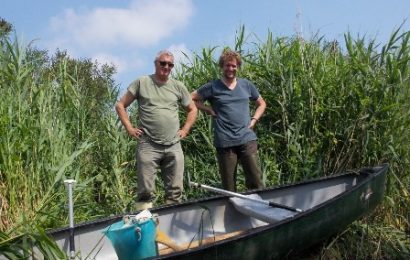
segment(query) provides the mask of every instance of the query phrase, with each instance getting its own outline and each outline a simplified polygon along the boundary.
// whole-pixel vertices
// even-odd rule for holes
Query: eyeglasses
[[[170,62],[162,61],[158,61],[161,67],[166,67],[167,64],[169,68],[173,68],[174,67],[174,63]]]

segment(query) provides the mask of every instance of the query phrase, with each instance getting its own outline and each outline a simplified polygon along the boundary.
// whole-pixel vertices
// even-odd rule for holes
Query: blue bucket
[[[141,223],[137,222],[129,225],[124,225],[124,221],[122,220],[113,224],[106,228],[103,232],[110,240],[114,248],[119,260],[135,260],[142,259],[155,256],[157,255],[157,250],[155,241],[156,235],[156,226],[153,219],[149,219]]]

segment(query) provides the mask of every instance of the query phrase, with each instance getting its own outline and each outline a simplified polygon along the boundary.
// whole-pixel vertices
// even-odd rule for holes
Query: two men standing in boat
[[[155,195],[155,181],[157,168],[161,168],[161,177],[165,186],[165,203],[169,204],[180,202],[182,198],[183,186],[184,158],[180,140],[187,136],[197,116],[197,109],[192,100],[189,92],[183,83],[169,77],[174,64],[174,57],[171,52],[164,50],[158,53],[154,61],[155,73],[151,75],[138,78],[130,84],[125,94],[117,103],[115,107],[121,121],[130,136],[138,139],[137,155],[138,195],[136,208],[140,210],[151,208]],[[126,110],[136,99],[138,103],[138,126],[134,127],[131,123]],[[180,126],[178,113],[180,103],[187,113],[187,117],[182,129]]]
[[[241,58],[239,54],[228,49],[223,51],[219,63],[223,74],[221,79],[214,80],[209,82],[190,94],[182,82],[170,78],[171,71],[174,66],[174,58],[172,53],[168,51],[160,51],[154,60],[155,68],[155,73],[148,76],[142,76],[131,83],[126,92],[117,103],[115,107],[121,121],[130,136],[138,139],[137,156],[138,193],[137,210],[151,208],[155,195],[155,181],[157,168],[161,168],[161,177],[164,183],[166,200],[167,204],[181,202],[183,187],[184,155],[179,141],[187,136],[197,117],[197,108],[213,116],[214,142],[217,152],[219,171],[221,176],[223,188],[230,191],[236,191],[236,179],[238,162],[240,162],[245,174],[245,184],[248,189],[255,189],[262,188],[261,173],[258,155],[257,138],[253,128],[265,111],[266,103],[255,86],[248,80],[236,77],[237,70],[241,65]],[[126,110],[136,99],[138,103],[138,126],[134,127],[131,122]],[[187,112],[187,118],[182,128],[180,128],[178,113],[180,103]],[[254,115],[250,117],[249,100],[256,102],[256,109]],[[210,106],[204,104],[204,101],[210,101]]]
[[[216,147],[218,164],[223,188],[230,191],[236,191],[236,183],[238,160],[241,164],[245,175],[245,184],[247,189],[256,189],[264,187],[261,180],[262,173],[259,163],[257,137],[253,129],[255,125],[264,113],[266,107],[266,103],[255,86],[251,82],[246,79],[236,77],[237,70],[241,65],[241,58],[239,54],[226,48],[219,59],[219,65],[222,71],[222,78],[208,82],[197,90],[191,93],[192,98],[197,108],[205,112],[213,117],[214,145]],[[250,114],[249,100],[256,102],[256,110],[251,118]],[[209,101],[210,106],[205,105],[203,101]]]

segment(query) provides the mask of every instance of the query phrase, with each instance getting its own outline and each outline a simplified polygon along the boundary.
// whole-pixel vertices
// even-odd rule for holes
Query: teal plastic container
[[[114,248],[119,260],[137,260],[155,256],[157,255],[157,249],[155,241],[156,235],[156,226],[152,218],[141,223],[134,223],[130,225],[124,225],[124,221],[122,220],[113,224],[106,228],[103,232],[110,240]]]

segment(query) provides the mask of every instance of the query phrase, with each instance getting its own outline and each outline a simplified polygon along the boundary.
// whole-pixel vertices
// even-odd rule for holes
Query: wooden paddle
[[[263,204],[273,207],[280,208],[296,212],[303,212],[303,210],[301,209],[288,206],[260,199],[251,198],[247,196],[237,193],[217,188],[206,185],[193,182],[190,181],[189,184],[195,187],[200,188],[218,193],[229,196],[236,197],[244,199]]]
[[[165,245],[172,249],[174,251],[180,251],[184,249],[184,248],[180,246],[176,243],[166,234],[162,231],[157,228],[156,233],[156,241]]]
[[[247,231],[245,230],[241,230],[215,236],[208,237],[200,240],[190,241],[192,242],[181,244],[183,245],[179,245],[173,241],[170,237],[163,232],[161,231],[157,228],[157,236],[156,241],[166,246],[166,247],[159,249],[159,255],[163,255],[188,249],[190,249],[201,246],[210,244],[239,235],[245,232]]]

